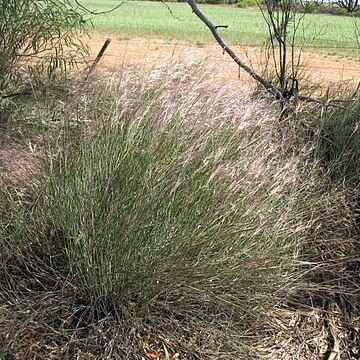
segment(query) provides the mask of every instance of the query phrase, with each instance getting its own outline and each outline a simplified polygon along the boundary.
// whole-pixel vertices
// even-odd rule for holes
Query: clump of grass
[[[130,73],[112,80],[88,100],[78,115],[84,122],[91,121],[91,128],[85,127],[75,142],[68,144],[61,158],[53,163],[44,206],[56,226],[63,232],[67,242],[71,282],[85,303],[98,303],[105,313],[144,305],[170,290],[192,288],[229,299],[245,299],[249,296],[259,298],[284,281],[283,275],[291,272],[292,250],[286,250],[286,243],[291,241],[281,232],[286,232],[282,206],[284,194],[294,190],[296,159],[292,158],[285,165],[276,158],[281,154],[281,145],[270,139],[274,119],[272,114],[264,113],[264,105],[259,101],[252,104],[250,109],[246,99],[235,99],[227,89],[206,90],[207,84],[197,84],[186,71],[177,69],[170,80],[160,80],[154,72],[148,80],[129,78]],[[285,167],[294,174],[285,177]],[[260,148],[264,156],[258,157]]]
[[[302,166],[306,153],[289,149],[291,130],[279,131],[275,114],[264,101],[241,96],[229,87],[210,84],[206,77],[181,66],[166,68],[160,67],[145,78],[132,68],[105,82],[95,82],[77,98],[78,107],[70,105],[65,127],[62,139],[51,161],[47,180],[41,182],[30,204],[21,203],[26,228],[4,210],[4,221],[11,225],[7,238],[19,255],[16,262],[8,255],[1,270],[12,282],[12,293],[8,292],[6,303],[16,303],[16,314],[31,314],[32,326],[42,332],[49,326],[62,334],[50,352],[48,340],[39,336],[37,355],[43,356],[64,351],[69,357],[87,350],[95,354],[100,350],[112,356],[134,357],[152,351],[164,353],[163,343],[173,355],[177,352],[189,357],[230,355],[247,356],[255,352],[237,338],[238,333],[247,329],[258,319],[256,307],[267,307],[287,292],[293,280],[297,218],[292,210],[299,190],[298,181],[303,175]],[[15,347],[23,355],[17,344],[31,344],[25,329],[16,322],[7,333],[17,334],[7,348]],[[14,308],[2,308],[6,314],[13,314]],[[69,326],[79,330],[70,331]]]
[[[23,190],[20,184],[1,187],[1,240],[6,249],[1,258],[0,270],[6,280],[0,283],[5,305],[0,308],[9,319],[12,313],[27,318],[26,326],[14,325],[8,331],[14,340],[7,348],[25,343],[29,349],[34,339],[25,334],[29,327],[38,329],[36,354],[40,357],[59,356],[75,357],[87,352],[92,355],[106,354],[105,358],[140,358],[149,354],[180,354],[185,358],[257,358],[256,351],[238,336],[241,331],[260,342],[261,331],[251,332],[251,325],[259,321],[259,314],[289,293],[295,296],[303,287],[297,260],[304,260],[312,281],[320,275],[323,288],[332,289],[329,274],[340,268],[332,265],[344,263],[345,251],[355,244],[348,233],[348,242],[342,243],[347,224],[354,224],[354,213],[343,187],[329,185],[334,162],[345,164],[336,154],[351,154],[355,145],[345,151],[334,152],[330,163],[324,161],[327,151],[320,140],[304,136],[297,124],[280,120],[268,102],[243,95],[224,85],[214,85],[206,74],[176,64],[171,67],[159,67],[145,76],[134,69],[126,70],[105,81],[94,81],[76,97],[77,104],[58,104],[63,120],[56,123],[61,134],[58,146],[51,145],[49,167],[34,191]],[[54,328],[55,343],[38,334]],[[324,272],[309,271],[308,265]],[[31,193],[32,197],[21,197],[20,193]],[[346,132],[353,137],[355,127]],[[352,175],[355,165],[347,168]],[[336,253],[328,256],[335,247]]]

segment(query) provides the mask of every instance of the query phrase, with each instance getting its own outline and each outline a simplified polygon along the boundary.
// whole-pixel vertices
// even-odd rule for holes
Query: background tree
[[[298,71],[301,58],[301,49],[296,52],[295,40],[296,34],[302,23],[305,14],[297,14],[295,10],[297,3],[293,0],[284,0],[280,2],[272,0],[264,0],[264,8],[259,4],[263,16],[268,26],[269,42],[269,51],[276,77],[276,84],[285,98],[289,98],[293,96],[297,96],[298,90]]]
[[[344,9],[349,13],[352,13],[358,10],[360,8],[359,4],[360,6],[359,0],[337,0],[335,3],[339,6]]]

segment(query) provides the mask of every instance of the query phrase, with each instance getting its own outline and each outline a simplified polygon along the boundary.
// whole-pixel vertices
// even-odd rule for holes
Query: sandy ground
[[[225,81],[233,83],[240,88],[249,89],[249,85],[253,84],[253,80],[243,71],[239,71],[238,67],[227,54],[223,54],[221,48],[216,44],[203,45],[181,44],[156,38],[134,38],[127,40],[118,40],[114,37],[109,36],[111,42],[99,64],[98,68],[102,70],[113,71],[124,65],[137,65],[148,71],[158,64],[171,61],[182,61],[192,64],[203,63],[214,67],[214,81]],[[336,84],[336,87],[349,87],[355,90],[360,80],[360,60],[306,51],[302,55],[302,61],[300,67],[301,74],[307,79],[306,86],[311,86],[316,89],[320,87],[324,89]],[[264,62],[265,56],[259,47],[244,47],[234,46],[233,49],[238,56],[255,69],[260,69]],[[107,35],[93,35],[86,41],[90,48],[92,57],[96,56],[106,39]]]

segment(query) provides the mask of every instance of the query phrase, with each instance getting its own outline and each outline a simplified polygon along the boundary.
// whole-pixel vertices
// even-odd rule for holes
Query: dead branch
[[[350,99],[346,100],[338,99],[318,99],[310,97],[302,96],[298,96],[298,100],[305,102],[312,103],[316,103],[325,107],[336,107],[345,110],[349,109],[348,108],[339,104],[346,104],[353,103],[357,100],[355,99]]]
[[[2,99],[8,99],[8,98],[24,96],[30,95],[33,93],[29,90],[24,90],[24,91],[13,93],[2,95],[0,97]]]
[[[222,48],[224,53],[226,52],[234,61],[238,66],[244,70],[254,79],[259,83],[268,91],[274,95],[282,104],[286,108],[290,107],[289,101],[283,95],[280,90],[265,79],[259,75],[252,69],[240,60],[230,47],[228,46],[218,32],[217,27],[212,24],[210,20],[205,17],[205,16],[200,10],[194,0],[187,0],[188,3],[192,10],[195,14],[209,29],[213,35],[216,40]]]
[[[298,93],[297,84],[296,84],[294,93],[290,93],[288,97],[281,90],[259,75],[251,68],[241,61],[234,52],[225,42],[216,29],[219,28],[228,27],[222,25],[216,26],[201,12],[196,3],[195,0],[186,0],[193,12],[209,29],[218,43],[222,48],[224,53],[226,52],[234,61],[238,66],[244,70],[255,80],[276,97],[280,101],[283,108],[283,112],[287,113],[290,110],[295,110],[295,106],[289,102],[292,95],[299,101],[316,103],[323,106],[327,107],[331,106],[346,109],[345,107],[338,103],[343,103],[343,104],[355,101],[355,99],[346,100],[330,99],[323,100],[299,95]]]

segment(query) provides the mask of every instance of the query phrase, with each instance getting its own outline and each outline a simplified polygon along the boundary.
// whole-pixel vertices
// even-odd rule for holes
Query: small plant
[[[337,8],[336,11],[337,14],[340,15],[345,15],[349,12],[344,8]]]
[[[349,105],[347,109],[341,109],[329,110],[322,118],[318,125],[320,129],[318,133],[318,145],[317,147],[318,155],[322,160],[325,169],[330,179],[337,179],[348,184],[356,185],[360,172],[360,137],[359,126],[360,104],[357,99],[354,103]]]
[[[243,0],[239,2],[238,2],[237,6],[240,8],[244,8],[254,6],[258,3],[254,0]]]
[[[306,2],[304,5],[304,11],[307,13],[314,13],[316,11],[317,7],[315,3],[311,2]]]

